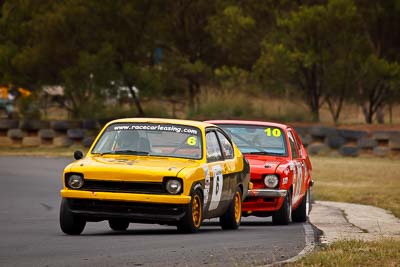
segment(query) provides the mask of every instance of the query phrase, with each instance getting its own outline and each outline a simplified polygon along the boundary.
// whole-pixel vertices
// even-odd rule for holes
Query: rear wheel
[[[220,217],[220,224],[222,229],[227,230],[233,230],[238,229],[241,221],[242,205],[242,194],[240,188],[237,188],[233,199],[227,211],[224,215]]]
[[[180,232],[191,233],[195,233],[196,231],[197,233],[200,228],[203,218],[203,205],[202,196],[201,191],[197,190],[193,192],[191,201],[189,205],[187,207],[186,213],[185,215],[178,224],[177,227]]]
[[[294,222],[304,222],[306,221],[311,207],[310,194],[310,187],[308,187],[304,196],[301,203],[297,209],[293,211],[292,216],[293,223]]]
[[[110,219],[109,221],[109,225],[112,230],[117,231],[123,231],[127,230],[128,227],[130,222],[128,220],[120,219]]]
[[[283,203],[280,209],[273,214],[272,219],[273,224],[278,225],[288,225],[291,221],[292,204],[291,199],[291,195],[289,191],[288,191]]]
[[[79,217],[75,215],[69,210],[68,203],[66,199],[62,199],[62,201],[60,209],[60,218],[59,216],[61,230],[66,234],[71,235],[77,235],[81,234],[85,227],[86,223],[84,219]]]

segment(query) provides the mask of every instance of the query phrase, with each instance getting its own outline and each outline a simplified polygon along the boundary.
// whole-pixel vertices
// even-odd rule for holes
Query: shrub
[[[188,114],[188,118],[211,119],[217,118],[220,119],[247,118],[254,118],[254,109],[250,100],[242,94],[238,92],[231,90],[226,90],[224,91],[218,91],[214,92],[208,91],[203,92],[200,96],[199,107],[195,115],[193,114]]]

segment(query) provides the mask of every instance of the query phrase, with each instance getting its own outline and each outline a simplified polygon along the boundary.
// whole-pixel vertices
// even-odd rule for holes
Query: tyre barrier
[[[67,132],[67,137],[71,139],[77,141],[84,139],[86,134],[86,130],[84,129],[68,129]]]
[[[295,126],[294,127],[294,128],[297,134],[303,136],[307,136],[309,133],[309,127]]]
[[[331,134],[326,137],[325,142],[330,148],[334,149],[338,149],[346,143],[346,139],[343,137],[337,134]]]
[[[41,129],[38,134],[41,139],[47,140],[51,140],[55,138],[55,133],[53,129]]]
[[[336,134],[337,130],[335,128],[320,126],[312,126],[310,129],[310,134],[313,138],[320,139],[324,139],[326,136]]]
[[[38,133],[39,136],[41,140],[41,144],[44,145],[51,145],[53,144],[53,140],[55,137],[55,133],[53,129],[41,129]]]
[[[45,128],[49,128],[50,124],[50,123],[46,121],[34,120],[22,120],[21,122],[20,120],[19,127],[20,129],[29,132],[35,132],[40,130],[41,129]]]
[[[380,157],[384,157],[389,156],[390,151],[389,147],[385,147],[379,146],[373,149],[373,154],[376,156]]]
[[[20,129],[11,129],[9,130],[8,131],[7,135],[10,139],[15,140],[22,140],[26,135],[26,133]]]
[[[347,146],[345,145],[339,148],[339,153],[343,156],[357,157],[359,154],[359,148],[356,146]]]
[[[113,119],[107,118],[103,119],[99,119],[97,120],[100,127],[101,128],[103,128],[108,122],[112,120]]]
[[[22,146],[27,147],[39,147],[41,144],[41,139],[38,137],[32,136],[28,136],[22,139]]]
[[[11,129],[15,129],[19,127],[19,122],[18,120],[6,119],[4,120],[0,120],[0,130],[5,131],[7,131]]]
[[[388,142],[391,136],[394,132],[390,131],[374,131],[372,134],[372,138],[377,141],[379,142],[380,141],[386,141]]]
[[[367,150],[370,149],[372,150],[374,148],[378,145],[378,143],[375,139],[367,137],[361,137],[357,142],[357,146],[361,149]]]
[[[59,121],[52,121],[50,124],[51,128],[56,131],[65,133],[70,129],[76,128],[80,128],[82,123],[78,121],[71,121],[65,120],[61,120]]]
[[[393,150],[400,151],[400,133],[398,132],[396,133],[392,133],[391,137],[390,137],[388,145],[391,150]]]
[[[57,147],[69,147],[73,145],[74,143],[74,141],[70,139],[66,136],[60,136],[53,139],[53,145]]]
[[[85,147],[89,148],[92,144],[95,138],[94,136],[92,137],[87,137],[82,140],[82,145]]]
[[[367,136],[368,133],[364,131],[358,131],[342,129],[339,129],[338,132],[338,134],[348,141],[356,141],[361,138]]]
[[[310,155],[322,155],[327,153],[328,151],[329,153],[329,148],[326,144],[322,143],[313,143],[307,147],[307,150]]]
[[[100,126],[107,123],[110,119],[95,120],[91,119],[80,121],[65,120],[57,121],[29,120],[1,119],[0,122],[0,147],[4,148],[9,147],[36,147],[40,146],[49,147],[68,147],[77,144],[87,147],[91,146],[100,129]],[[373,155],[379,157],[387,157],[400,156],[400,131],[388,131],[378,130],[367,132],[321,126],[313,125],[315,126],[300,126],[294,127],[310,155],[339,155],[346,156]]]
[[[27,134],[20,129],[9,129],[7,133],[8,138],[11,140],[13,146],[14,145],[21,145],[23,139],[26,135]]]
[[[400,132],[396,131],[374,131],[372,134],[372,138],[373,138],[377,141],[379,146],[390,146],[389,144],[390,140],[394,140],[391,142],[393,146],[394,145],[395,145],[396,141],[395,141],[400,134]]]
[[[299,137],[301,140],[303,144],[303,145],[307,147],[309,145],[313,142],[313,140],[310,134],[306,134],[305,136],[301,135],[299,135]]]
[[[91,119],[87,119],[82,122],[82,128],[88,130],[99,130],[100,128],[100,126],[97,120]]]

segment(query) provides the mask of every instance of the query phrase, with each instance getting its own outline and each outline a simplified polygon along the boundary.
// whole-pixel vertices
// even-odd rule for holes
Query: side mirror
[[[78,160],[83,158],[83,154],[82,151],[78,150],[74,152],[74,156],[75,160]]]

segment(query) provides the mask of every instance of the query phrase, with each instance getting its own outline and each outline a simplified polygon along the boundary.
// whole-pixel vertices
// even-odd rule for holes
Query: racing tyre
[[[308,187],[305,195],[303,198],[301,203],[297,209],[293,211],[292,216],[292,221],[295,222],[304,222],[307,220],[311,207],[310,188],[311,187]]]
[[[85,220],[71,213],[69,209],[68,204],[66,199],[62,199],[62,201],[60,209],[60,225],[61,229],[65,234],[72,235],[77,235],[81,234],[84,229],[86,224]]]
[[[197,190],[193,192],[191,201],[189,205],[187,206],[185,215],[177,225],[178,231],[185,233],[193,233],[197,232],[200,228],[203,218],[203,203],[201,191]]]
[[[220,217],[220,224],[222,229],[227,230],[233,230],[238,229],[241,221],[242,205],[242,193],[240,189],[241,188],[237,188],[234,197],[227,211],[224,215]]]
[[[288,191],[283,203],[280,209],[273,214],[272,219],[273,224],[278,225],[288,225],[291,221],[291,214],[292,208],[291,195],[289,191]]]
[[[126,220],[122,219],[111,219],[108,221],[111,229],[115,231],[126,231],[129,226],[130,222]]]

